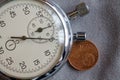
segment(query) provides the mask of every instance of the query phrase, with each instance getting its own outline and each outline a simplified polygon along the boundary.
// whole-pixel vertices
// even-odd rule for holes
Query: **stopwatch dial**
[[[52,8],[47,4],[41,1],[33,0],[12,0],[8,2],[1,7],[0,8],[0,71],[5,74],[11,77],[22,79],[33,79],[33,78],[41,76],[49,71],[58,63],[64,50],[64,40],[65,35],[63,25],[60,18],[59,17],[53,8]]]
[[[28,33],[29,37],[31,37],[40,38],[42,39],[33,40],[34,42],[39,43],[44,43],[49,41],[50,38],[51,39],[54,33],[54,22],[53,24],[51,20],[48,20],[50,19],[43,16],[38,17],[34,18],[29,22],[28,29]],[[47,38],[48,40],[44,40],[41,38],[43,38]]]

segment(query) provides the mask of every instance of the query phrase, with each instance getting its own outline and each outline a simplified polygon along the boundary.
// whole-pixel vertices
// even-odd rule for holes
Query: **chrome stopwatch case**
[[[10,77],[8,78],[11,79],[44,79],[50,76],[60,69],[60,67],[64,64],[66,60],[72,44],[72,40],[73,38],[70,23],[66,15],[59,6],[58,6],[51,1],[39,0],[5,0],[0,2],[0,70],[2,75]]]

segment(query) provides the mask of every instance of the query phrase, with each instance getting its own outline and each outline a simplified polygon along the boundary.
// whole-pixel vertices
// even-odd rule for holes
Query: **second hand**
[[[46,40],[50,40],[50,38],[35,38],[23,36],[21,37],[13,37],[13,36],[10,38],[15,39],[19,39],[24,40],[31,39],[35,39]]]

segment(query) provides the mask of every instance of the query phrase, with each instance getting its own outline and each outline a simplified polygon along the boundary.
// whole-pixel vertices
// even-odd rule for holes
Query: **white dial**
[[[9,76],[22,79],[27,79],[32,78],[43,75],[44,74],[50,70],[56,65],[60,58],[64,48],[64,29],[62,23],[57,14],[53,9],[46,4],[39,1],[33,0],[13,0],[0,7],[0,71]]]

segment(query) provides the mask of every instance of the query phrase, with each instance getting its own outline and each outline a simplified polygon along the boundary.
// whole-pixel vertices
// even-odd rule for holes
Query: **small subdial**
[[[53,24],[54,24],[51,20],[43,16],[42,17],[38,17],[34,18],[29,22],[28,29],[28,33],[29,37],[36,38],[40,38],[38,39],[33,40],[34,42],[39,43],[44,43],[48,41],[50,39],[51,39],[54,33],[54,28]],[[42,38],[46,38],[46,40],[44,39]]]
[[[15,44],[14,40],[8,40],[5,44],[6,49],[10,51],[13,51],[16,47],[16,42]]]

